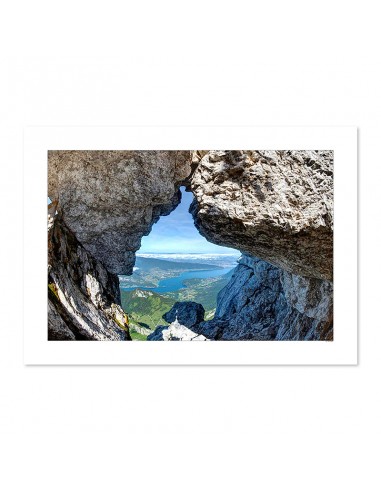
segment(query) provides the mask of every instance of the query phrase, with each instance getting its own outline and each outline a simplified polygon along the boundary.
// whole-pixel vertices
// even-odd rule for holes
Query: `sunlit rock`
[[[235,248],[250,255],[260,258],[293,274],[328,280],[333,279],[333,151],[314,151],[210,151],[200,159],[191,180],[191,188],[195,196],[192,208],[195,223],[201,234],[214,243]]]

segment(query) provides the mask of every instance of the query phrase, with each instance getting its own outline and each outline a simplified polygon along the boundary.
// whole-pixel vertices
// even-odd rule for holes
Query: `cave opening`
[[[181,201],[169,215],[163,216],[154,224],[150,233],[142,238],[141,246],[136,255],[136,260],[132,275],[119,275],[122,308],[128,313],[130,333],[133,340],[151,340],[150,336],[158,326],[167,326],[171,321],[171,316],[165,316],[179,302],[192,302],[201,305],[205,311],[202,316],[206,321],[212,319],[215,313],[218,293],[228,284],[241,253],[237,250],[217,245],[206,240],[197,229],[189,209],[194,197],[185,187],[180,187]]]

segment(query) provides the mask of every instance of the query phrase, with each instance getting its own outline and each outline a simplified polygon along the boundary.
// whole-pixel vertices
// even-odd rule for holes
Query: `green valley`
[[[232,275],[232,271],[222,276],[211,278],[198,278],[188,279],[184,281],[185,288],[175,291],[162,294],[140,288],[128,291],[121,290],[121,301],[124,311],[128,313],[130,324],[130,333],[133,340],[145,340],[148,334],[158,326],[167,324],[161,317],[170,310],[176,301],[192,301],[197,302],[203,305],[205,309],[205,319],[209,319],[213,318],[216,306],[217,296],[221,289],[225,287]]]

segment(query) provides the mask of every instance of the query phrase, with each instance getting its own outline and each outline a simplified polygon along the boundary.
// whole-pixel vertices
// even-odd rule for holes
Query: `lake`
[[[121,287],[121,289],[127,291],[131,291],[137,289],[148,290],[153,291],[158,293],[162,293],[175,291],[180,289],[186,287],[183,283],[184,280],[197,278],[201,279],[206,278],[211,278],[221,276],[230,272],[233,268],[229,268],[215,269],[211,270],[189,271],[183,272],[180,276],[163,279],[159,282],[158,287],[152,288],[140,287],[142,286],[137,287],[125,288]]]

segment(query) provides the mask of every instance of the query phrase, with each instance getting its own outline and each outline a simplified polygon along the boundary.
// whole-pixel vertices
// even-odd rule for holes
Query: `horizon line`
[[[227,253],[207,252],[158,252],[151,251],[147,252],[140,252],[142,253],[136,252],[136,255],[143,254],[189,254],[200,254],[198,255],[205,254],[226,255],[240,254],[242,253],[238,251],[236,252]]]

